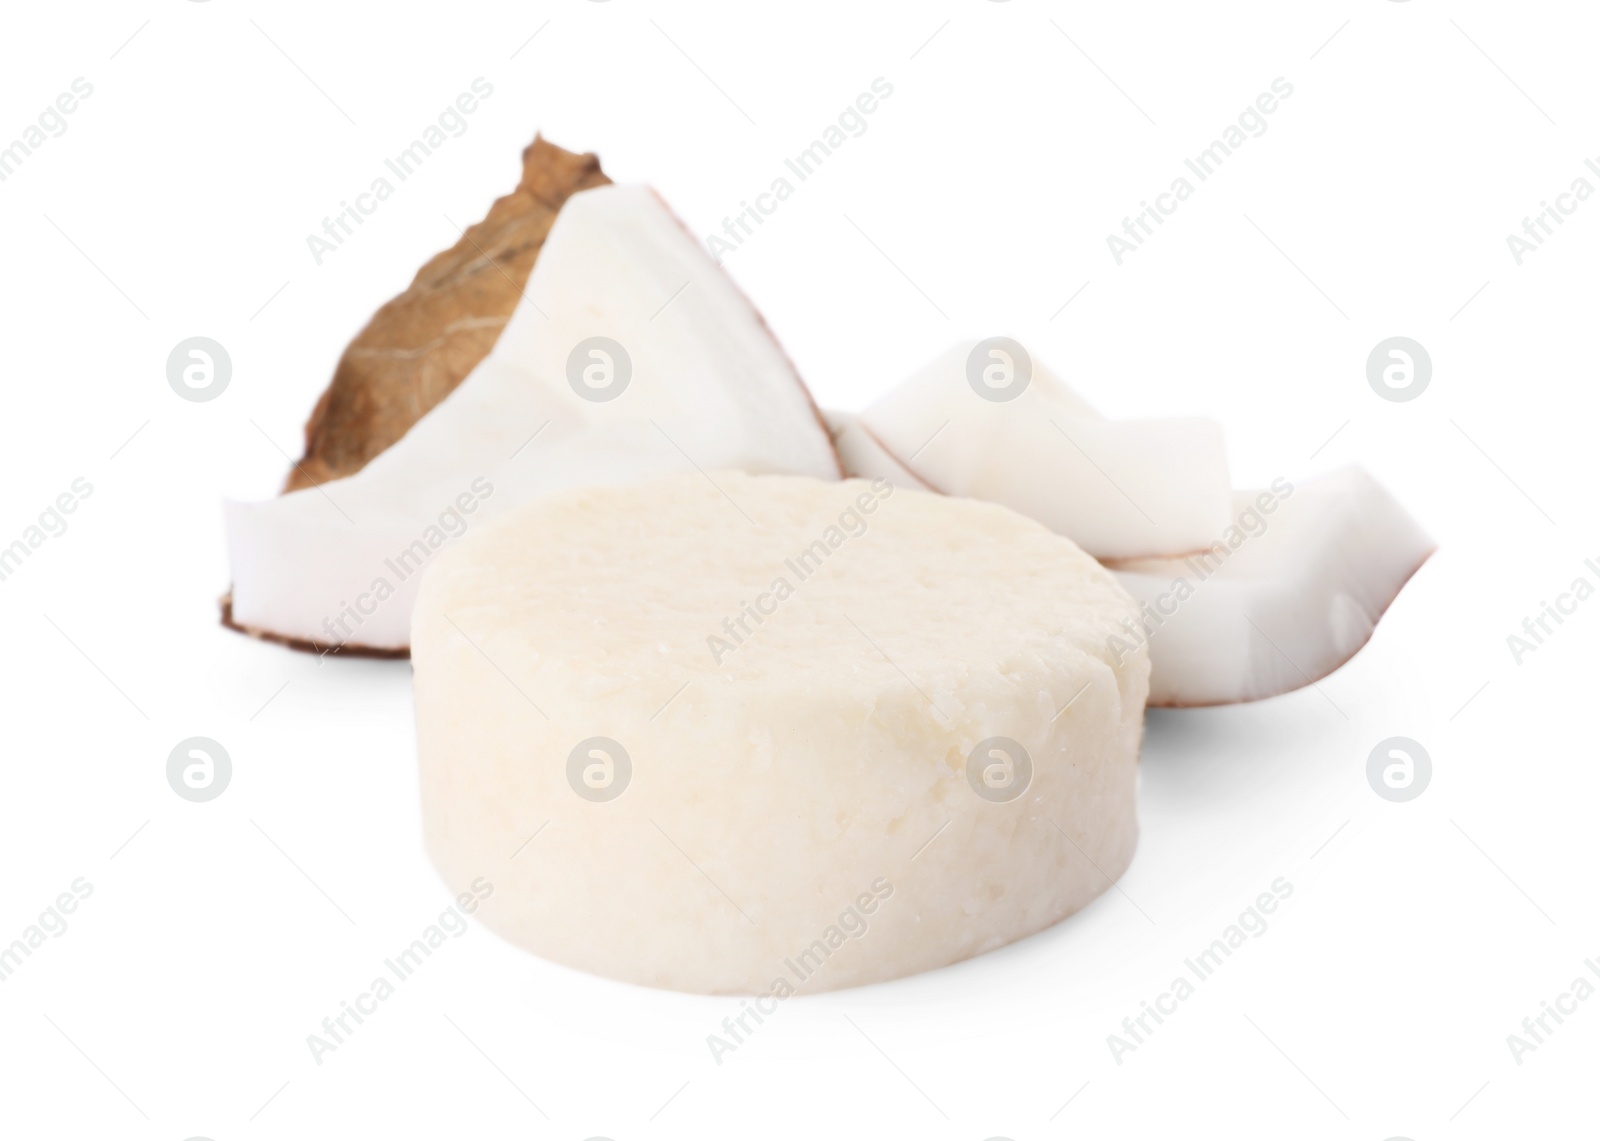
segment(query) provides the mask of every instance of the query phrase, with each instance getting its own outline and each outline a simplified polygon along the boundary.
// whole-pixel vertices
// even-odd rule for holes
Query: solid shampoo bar
[[[494,886],[477,916],[506,939],[553,961],[627,982],[699,992],[762,993],[828,989],[893,978],[963,960],[1037,931],[1084,907],[1129,866],[1136,840],[1135,779],[1149,669],[1145,653],[1116,655],[1106,647],[1138,613],[1114,578],[1068,540],[1003,507],[858,480],[840,483],[719,471],[553,494],[475,530],[429,563],[414,614],[412,639],[424,821],[429,851],[453,891],[482,878]]]

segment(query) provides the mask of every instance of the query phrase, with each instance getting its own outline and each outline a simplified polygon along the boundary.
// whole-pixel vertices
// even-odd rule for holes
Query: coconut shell
[[[305,452],[288,476],[285,493],[354,474],[391,445],[459,385],[492,348],[516,306],[560,208],[573,193],[610,183],[594,154],[573,154],[538,137],[523,151],[523,173],[517,188],[494,203],[485,218],[469,227],[459,242],[425,263],[407,289],[383,305],[344,351],[330,384],[319,399],[305,429]]]

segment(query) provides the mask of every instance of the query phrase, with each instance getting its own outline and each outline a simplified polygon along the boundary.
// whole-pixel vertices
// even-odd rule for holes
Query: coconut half
[[[1269,489],[1236,493],[1233,520],[1204,550],[1184,556],[1103,561],[1140,605],[1140,621],[1118,636],[1114,649],[1121,653],[1148,652],[1152,664],[1150,706],[1200,706],[1258,700],[1314,684],[1350,659],[1366,642],[1401,589],[1437,547],[1387,490],[1365,471],[1351,467],[1297,487],[1282,479]]]
[[[724,468],[838,479],[841,471],[828,434],[800,378],[752,306],[650,189],[636,186],[606,186],[572,195],[556,219],[515,311],[490,352],[462,383],[398,440],[355,474],[258,503],[227,503],[226,517],[233,582],[230,622],[249,632],[304,645],[395,653],[408,648],[412,601],[421,568],[436,551],[485,518],[562,488],[628,482],[660,473]],[[579,541],[573,536],[551,535],[551,543]]]
[[[1223,435],[1215,421],[1194,418],[1115,421],[1104,419],[1009,337],[959,345],[934,361],[860,415],[860,423],[897,462],[942,492],[999,502],[1038,520],[1097,557],[1154,556],[1201,549],[1227,524],[1231,493]]]

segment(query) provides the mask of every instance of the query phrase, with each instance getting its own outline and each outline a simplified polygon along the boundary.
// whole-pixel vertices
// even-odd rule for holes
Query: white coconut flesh
[[[1271,488],[1237,493],[1232,522],[1199,551],[1180,557],[1109,561],[1119,581],[1141,605],[1137,624],[1117,640],[1119,646],[1147,651],[1152,664],[1150,704],[1160,706],[1210,705],[1262,699],[1312,684],[1341,666],[1363,646],[1405,583],[1436,549],[1434,543],[1385,488],[1362,469],[1346,469],[1299,486],[1281,480]]]
[[[861,423],[855,414],[825,409],[822,414],[834,444],[845,476],[869,479],[885,478],[896,486],[928,491],[934,490],[894,457]]]
[[[427,566],[411,633],[424,823],[429,853],[453,890],[483,878],[495,886],[477,916],[508,940],[553,961],[618,980],[695,992],[757,993],[827,989],[905,976],[992,950],[1062,920],[1104,892],[1129,864],[1135,846],[1135,779],[1149,664],[1137,653],[1112,662],[1107,642],[1136,611],[1111,574],[1069,541],[1005,508],[875,483],[709,472],[548,495],[474,531]]]
[[[837,478],[840,472],[827,434],[798,376],[752,306],[650,189],[634,186],[608,186],[576,194],[561,210],[518,305],[492,351],[454,392],[358,474],[264,502],[227,504],[233,621],[248,629],[290,639],[375,649],[405,649],[418,573],[436,550],[482,520],[560,488],[627,481],[664,472],[719,467]]]
[[[960,345],[928,365],[860,415],[860,422],[899,463],[942,492],[999,502],[1042,522],[1098,557],[1158,556],[1201,548],[1227,524],[1231,490],[1222,430],[1213,420],[1187,418],[1114,421],[1103,418],[1014,342],[998,338]]]

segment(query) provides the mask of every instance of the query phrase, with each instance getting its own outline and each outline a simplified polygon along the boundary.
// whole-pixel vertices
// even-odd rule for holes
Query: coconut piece
[[[314,646],[394,652],[405,650],[419,569],[438,549],[484,518],[561,488],[629,480],[696,467],[731,467],[838,479],[840,472],[828,435],[800,379],[751,305],[652,191],[643,187],[607,186],[573,195],[559,215],[515,311],[492,351],[460,386],[356,474],[261,503],[229,503],[226,510],[233,583],[231,621],[251,632]]]
[[[1141,607],[1138,622],[1119,635],[1113,647],[1118,653],[1148,653],[1152,664],[1150,705],[1199,706],[1258,700],[1314,683],[1346,662],[1367,642],[1384,611],[1437,547],[1396,500],[1366,471],[1351,467],[1297,487],[1282,479],[1266,490],[1236,493],[1233,522],[1200,552],[1184,557],[1106,561]]]
[[[846,476],[869,479],[886,478],[893,486],[929,491],[934,490],[892,456],[871,434],[853,413],[824,410],[822,414]]]
[[[351,475],[402,437],[414,423],[447,396],[489,352],[512,314],[560,208],[573,193],[610,183],[593,154],[574,154],[537,137],[523,153],[523,175],[515,190],[495,202],[485,218],[469,227],[457,244],[426,262],[407,289],[383,305],[343,353],[329,387],[320,397],[305,430],[305,453],[289,474],[286,492]]]
[[[1114,665],[1106,645],[1135,607],[1109,574],[1069,541],[1003,507],[872,483],[711,472],[549,495],[473,532],[428,565],[414,615],[413,653],[423,816],[428,850],[452,891],[493,884],[476,917],[513,943],[559,963],[638,984],[705,993],[786,993],[886,980],[962,960],[1041,930],[1086,905],[1129,866],[1136,838],[1135,779],[1148,667],[1137,653]]]
[[[861,423],[893,457],[928,484],[944,492],[999,502],[1037,519],[1100,558],[1163,555],[1203,548],[1227,523],[1231,491],[1222,431],[1214,421],[1193,418],[1111,421],[1100,416],[1013,340],[997,338],[956,346],[861,414]]]

